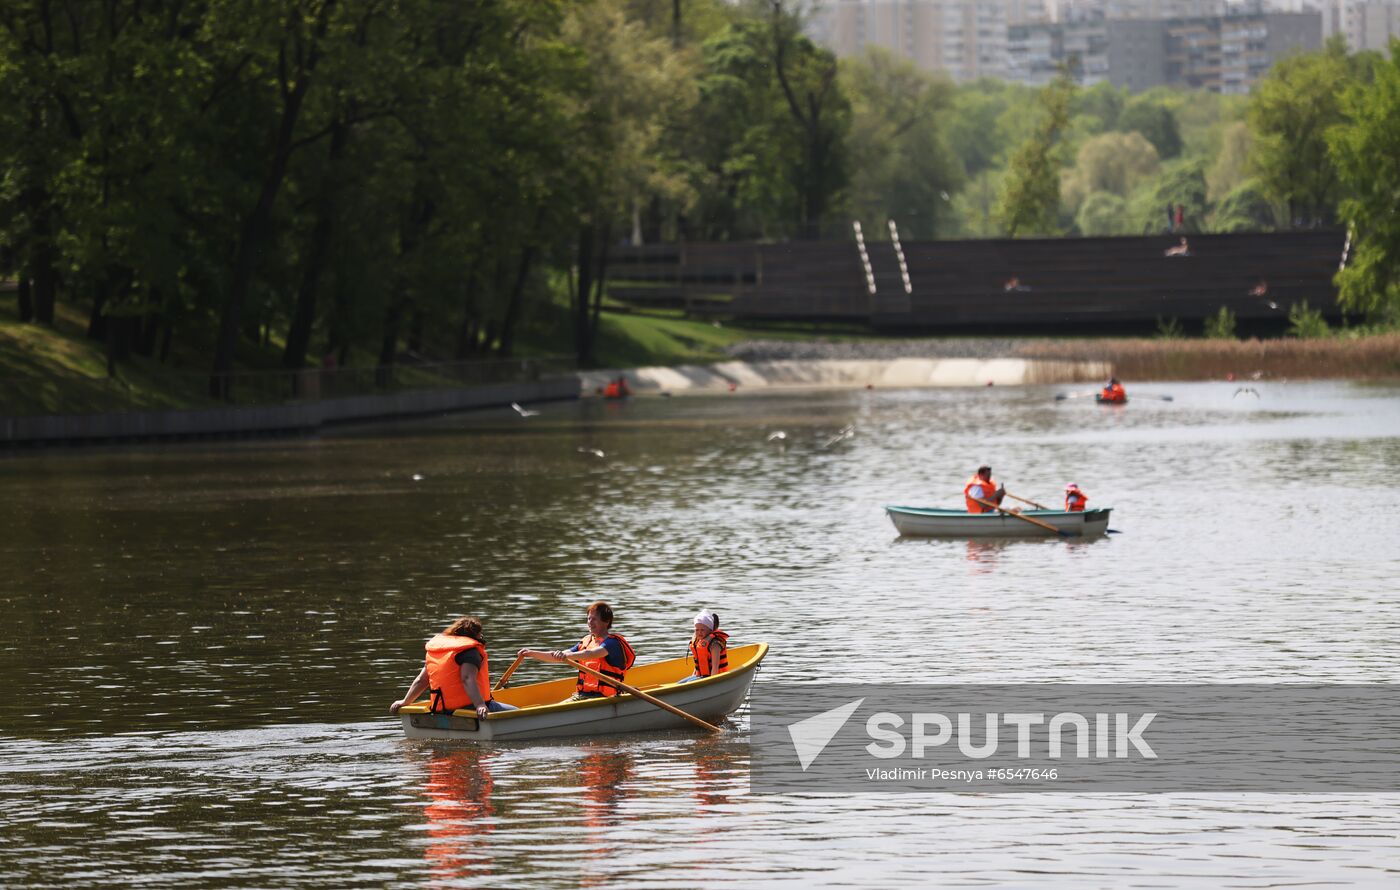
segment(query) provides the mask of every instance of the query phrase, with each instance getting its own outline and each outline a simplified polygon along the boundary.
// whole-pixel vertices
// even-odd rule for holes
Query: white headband
[[[713,613],[702,610],[695,615],[694,619],[694,623],[699,624],[710,630],[715,630],[715,618]]]

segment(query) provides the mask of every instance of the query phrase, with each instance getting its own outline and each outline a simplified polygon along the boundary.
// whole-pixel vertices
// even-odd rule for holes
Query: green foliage
[[[1288,221],[1293,225],[1327,224],[1334,220],[1342,188],[1333,157],[1327,146],[1327,130],[1343,122],[1342,97],[1349,89],[1368,79],[1369,62],[1347,55],[1344,42],[1336,36],[1322,52],[1295,55],[1278,62],[1257,87],[1250,105],[1248,119],[1253,138],[1252,164],[1265,191],[1286,207]]]
[[[1080,147],[1074,167],[1063,178],[1061,194],[1066,207],[1072,212],[1076,212],[1087,196],[1097,192],[1108,193],[1125,199],[1138,184],[1157,174],[1159,164],[1156,150],[1140,133],[1109,132],[1089,139]]]
[[[1061,136],[1069,120],[1069,107],[1074,91],[1073,82],[1062,76],[1041,90],[1042,117],[1032,136],[1024,142],[1010,160],[995,218],[1005,232],[1013,237],[1019,234],[1049,234],[1055,229],[1060,203],[1059,150]]]
[[[1397,197],[1400,193],[1400,44],[1392,42],[1390,59],[1375,66],[1374,83],[1353,85],[1343,97],[1342,105],[1347,121],[1330,131],[1328,140],[1341,183],[1349,194],[1339,209],[1351,232],[1350,257],[1337,277],[1340,303],[1349,309],[1373,315],[1400,313],[1400,216],[1397,212]]]
[[[1291,305],[1288,313],[1289,327],[1289,334],[1299,338],[1308,339],[1326,337],[1330,332],[1330,328],[1325,320],[1321,311],[1311,309],[1306,301]]]
[[[1210,230],[1216,232],[1243,232],[1272,230],[1276,225],[1276,215],[1273,203],[1256,180],[1248,180],[1226,195],[1216,206],[1211,217]]]
[[[1133,222],[1129,213],[1127,202],[1120,196],[1107,192],[1099,191],[1091,194],[1081,203],[1075,219],[1077,229],[1085,236],[1103,236],[1135,234]]]
[[[1236,323],[1236,315],[1223,305],[1216,315],[1205,319],[1204,326],[1204,336],[1211,339],[1235,339]]]
[[[1185,335],[1184,329],[1179,319],[1174,317],[1164,318],[1159,315],[1156,319],[1156,338],[1163,340],[1175,340],[1184,339]]]
[[[1119,131],[1141,133],[1154,147],[1159,157],[1165,160],[1174,158],[1181,153],[1182,142],[1175,116],[1166,105],[1152,97],[1144,95],[1130,100],[1115,124]]]
[[[949,111],[955,87],[945,76],[933,76],[883,50],[871,49],[863,56],[846,64],[842,80],[852,100],[853,117],[850,137],[852,169],[849,204],[854,216],[873,224],[868,236],[880,237],[884,219],[895,218],[903,238],[932,238],[950,226],[951,209],[945,196],[958,190],[964,175],[939,123]]]

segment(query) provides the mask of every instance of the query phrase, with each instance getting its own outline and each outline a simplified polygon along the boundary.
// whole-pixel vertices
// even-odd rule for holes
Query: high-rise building
[[[869,46],[881,47],[910,60],[924,70],[945,72],[959,82],[984,77],[1006,78],[1007,72],[1007,42],[1008,6],[1014,6],[1017,16],[1046,15],[1043,2],[1004,3],[969,0],[827,0],[814,6],[808,21],[809,34],[842,57],[859,55]]]

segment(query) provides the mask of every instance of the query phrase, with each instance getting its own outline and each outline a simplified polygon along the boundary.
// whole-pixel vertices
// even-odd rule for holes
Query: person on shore
[[[694,630],[689,646],[689,656],[695,667],[693,673],[679,682],[688,682],[726,672],[729,667],[727,653],[728,634],[719,629],[719,616],[714,611],[702,610],[693,619]]]
[[[994,508],[977,501],[985,501],[999,506],[1005,496],[1005,490],[996,483],[992,477],[992,467],[984,465],[979,467],[974,475],[966,484],[964,490],[966,508],[969,513],[979,513],[994,512]]]
[[[600,600],[590,605],[587,611],[588,634],[570,649],[542,650],[523,648],[518,651],[518,657],[557,663],[573,660],[620,682],[624,682],[626,672],[635,662],[635,652],[625,638],[611,631],[613,611],[609,604]],[[578,671],[575,693],[567,701],[577,701],[618,695],[617,688],[584,671]]]
[[[425,644],[425,663],[403,697],[390,705],[389,712],[396,715],[404,705],[414,702],[425,690],[431,694],[431,712],[448,713],[471,705],[479,718],[485,718],[489,713],[516,710],[514,706],[495,701],[492,697],[487,652],[484,644],[482,622],[474,617],[466,616],[458,619]]]
[[[1099,395],[1099,401],[1105,403],[1110,403],[1119,404],[1126,403],[1127,398],[1125,389],[1115,376],[1105,385]]]
[[[1088,499],[1087,494],[1082,491],[1076,483],[1070,482],[1065,487],[1065,511],[1070,512],[1080,512],[1084,511]]]

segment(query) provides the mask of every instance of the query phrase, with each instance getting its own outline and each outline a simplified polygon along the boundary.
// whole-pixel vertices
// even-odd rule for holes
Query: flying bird
[[[601,449],[593,448],[585,448],[581,446],[577,448],[577,452],[581,454],[589,454],[599,458],[605,458],[605,453]]]
[[[525,418],[540,415],[539,411],[532,410],[523,408],[522,406],[515,402],[510,402],[511,406],[520,417]]]
[[[787,438],[787,434],[783,431],[779,430],[769,434],[766,439],[768,442],[781,441],[785,440]]]
[[[854,432],[853,425],[848,425],[842,428],[839,432],[827,439],[820,447],[827,448],[836,443],[853,436]]]
[[[1252,394],[1256,399],[1261,397],[1258,391],[1250,387],[1239,387],[1232,396],[1232,398],[1236,397],[1241,394]]]

